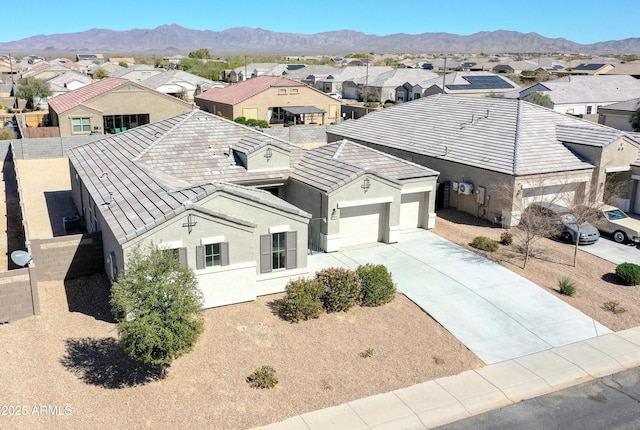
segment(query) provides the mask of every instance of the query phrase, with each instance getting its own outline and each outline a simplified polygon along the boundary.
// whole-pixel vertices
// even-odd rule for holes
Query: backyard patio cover
[[[307,114],[322,114],[326,113],[325,111],[314,106],[302,106],[300,107],[289,107],[283,108],[283,110],[290,113],[294,115]]]

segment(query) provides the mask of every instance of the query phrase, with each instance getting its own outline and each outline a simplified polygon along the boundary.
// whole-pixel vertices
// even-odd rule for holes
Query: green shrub
[[[267,128],[269,128],[269,124],[266,120],[248,119],[247,119],[245,123],[245,125],[252,127]]]
[[[235,117],[234,122],[245,125],[247,121],[245,117],[241,116],[236,118]]]
[[[391,302],[395,297],[396,290],[391,274],[384,265],[378,265],[366,264],[358,267],[356,271],[360,279],[361,291],[360,304],[363,306],[379,306]]]
[[[334,267],[324,269],[316,273],[316,278],[323,287],[324,292],[322,300],[325,311],[330,312],[347,311],[356,304],[359,298],[361,289],[358,274],[353,270],[342,268]]]
[[[564,295],[571,296],[575,294],[576,290],[576,286],[575,282],[571,279],[567,277],[563,277],[559,279],[559,292]]]
[[[499,247],[498,242],[492,239],[482,236],[478,236],[473,239],[471,246],[478,249],[490,252],[496,251]]]
[[[615,272],[622,282],[627,285],[636,285],[640,283],[640,266],[632,263],[623,263],[616,266]]]
[[[254,388],[259,388],[263,389],[275,387],[279,382],[274,369],[270,366],[264,365],[256,370],[249,376],[246,379],[250,386]]]
[[[513,235],[509,232],[503,232],[500,237],[500,244],[507,246],[512,244],[513,242]]]
[[[281,310],[281,315],[284,319],[295,322],[302,320],[307,320],[313,318],[318,318],[323,311],[323,304],[322,299],[324,292],[323,285],[315,279],[308,279],[300,278],[298,279],[289,281],[286,287],[286,293]]]

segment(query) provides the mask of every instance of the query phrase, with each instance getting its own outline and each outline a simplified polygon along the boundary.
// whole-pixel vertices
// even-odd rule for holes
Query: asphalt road
[[[640,369],[636,368],[592,381],[553,393],[479,415],[437,428],[440,430],[536,430],[540,429],[551,430],[559,429],[566,430],[578,429],[583,430],[636,430],[640,428]]]

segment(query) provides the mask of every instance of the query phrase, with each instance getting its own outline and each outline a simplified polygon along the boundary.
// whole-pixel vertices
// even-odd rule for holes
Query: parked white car
[[[630,217],[624,212],[618,208],[606,205],[600,208],[600,212],[596,226],[602,232],[610,234],[616,242],[621,243],[628,241],[632,241],[636,243],[640,242],[640,220]]]
[[[339,94],[335,93],[328,93],[329,96],[338,100],[341,100],[342,98],[343,97]]]

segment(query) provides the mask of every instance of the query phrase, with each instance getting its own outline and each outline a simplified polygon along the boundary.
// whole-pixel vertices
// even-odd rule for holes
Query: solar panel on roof
[[[600,68],[604,67],[604,64],[581,64],[577,66],[572,70],[591,70],[591,71],[600,69]]]
[[[514,88],[514,86],[500,77],[498,76],[466,76],[462,77],[470,83],[466,84],[452,84],[445,86],[451,90],[465,90],[488,89],[505,89]]]

